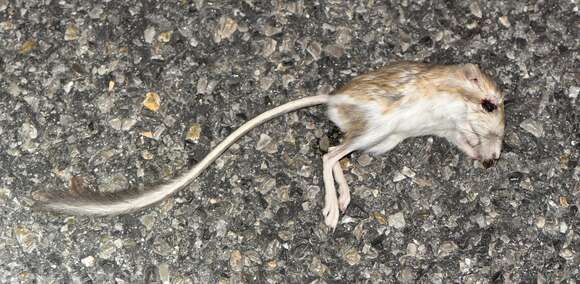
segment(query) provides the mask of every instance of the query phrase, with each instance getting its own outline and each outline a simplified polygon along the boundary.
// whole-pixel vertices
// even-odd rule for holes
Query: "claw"
[[[350,194],[343,194],[341,195],[340,196],[338,202],[339,203],[339,207],[341,211],[343,214],[345,213],[348,206],[350,202]]]

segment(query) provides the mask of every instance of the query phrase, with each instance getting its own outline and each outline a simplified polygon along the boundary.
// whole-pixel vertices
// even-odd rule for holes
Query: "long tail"
[[[133,212],[153,205],[163,200],[188,185],[226,150],[241,137],[254,128],[269,120],[286,113],[307,107],[327,103],[328,95],[319,95],[295,100],[267,111],[245,123],[207,154],[205,158],[191,169],[174,179],[162,184],[148,188],[142,191],[134,190],[127,190],[115,193],[102,193],[90,192],[76,193],[69,191],[42,193],[40,200],[37,200],[34,207],[43,210],[73,215],[92,215],[96,216],[117,215]]]

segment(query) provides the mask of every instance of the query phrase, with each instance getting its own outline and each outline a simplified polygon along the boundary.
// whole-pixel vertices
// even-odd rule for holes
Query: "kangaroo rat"
[[[504,131],[504,117],[503,96],[494,82],[474,64],[455,65],[431,65],[419,63],[401,62],[384,67],[356,78],[330,95],[319,95],[295,100],[265,112],[242,125],[211,151],[203,160],[180,176],[165,183],[148,188],[143,191],[130,190],[109,194],[80,192],[56,192],[44,193],[34,206],[41,209],[75,215],[117,215],[133,212],[159,202],[191,183],[195,178],[238,139],[257,126],[277,116],[306,107],[322,104],[328,105],[328,116],[345,134],[344,142],[338,146],[330,148],[328,153],[323,156],[323,178],[325,189],[325,203],[322,211],[327,225],[333,229],[337,226],[340,210],[345,211],[350,201],[350,193],[339,160],[351,152],[360,150],[378,154],[389,151],[406,138],[427,135],[434,135],[446,138],[471,158],[483,161],[486,167],[500,156]],[[338,186],[338,197],[335,187],[335,181]]]

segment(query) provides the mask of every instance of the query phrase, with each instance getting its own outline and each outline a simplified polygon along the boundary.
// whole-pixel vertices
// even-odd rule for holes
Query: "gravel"
[[[578,3],[574,1],[252,1],[131,1],[14,1],[0,0],[0,269],[0,283],[302,283],[306,282],[435,283],[574,283],[580,276],[580,180],[579,37]],[[321,154],[340,140],[338,129],[325,118],[324,108],[309,108],[274,120],[246,135],[185,190],[157,206],[134,214],[107,218],[87,218],[60,216],[31,210],[34,192],[64,190],[86,190],[113,191],[130,187],[137,189],[178,174],[201,159],[209,150],[241,124],[265,110],[300,97],[328,92],[359,74],[402,59],[438,63],[476,63],[493,75],[507,96],[505,149],[499,162],[487,171],[440,138],[426,137],[407,140],[385,155],[376,158],[357,152],[342,161],[352,192],[352,203],[334,232],[325,226],[322,216]]]

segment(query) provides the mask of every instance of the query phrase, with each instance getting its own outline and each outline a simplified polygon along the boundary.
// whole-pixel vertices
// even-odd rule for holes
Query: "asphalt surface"
[[[574,283],[580,276],[580,169],[579,160],[580,25],[578,1],[330,1],[35,1],[0,1],[0,283],[522,283]],[[425,137],[406,140],[389,153],[376,157],[356,152],[343,161],[354,199],[334,232],[324,226],[321,156],[341,139],[340,131],[327,120],[323,107],[305,109],[275,120],[249,133],[230,149],[191,186],[160,205],[134,214],[108,218],[67,217],[31,210],[35,192],[66,190],[73,190],[110,191],[139,188],[176,175],[192,165],[243,122],[268,109],[297,98],[330,91],[356,75],[402,59],[435,63],[476,63],[493,76],[507,97],[505,149],[497,165],[487,170],[438,137]]]

